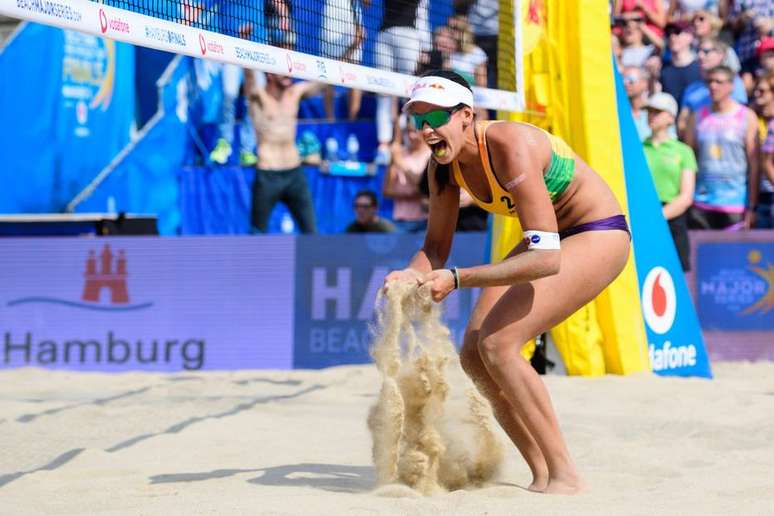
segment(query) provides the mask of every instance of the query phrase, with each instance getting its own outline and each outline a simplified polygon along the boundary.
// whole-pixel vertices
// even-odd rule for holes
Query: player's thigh
[[[492,307],[481,324],[479,341],[486,350],[495,351],[489,348],[519,347],[531,338],[552,328],[593,299],[621,273],[629,253],[629,235],[623,231],[611,230],[580,233],[562,241],[560,270],[557,274],[530,282],[511,286]]]

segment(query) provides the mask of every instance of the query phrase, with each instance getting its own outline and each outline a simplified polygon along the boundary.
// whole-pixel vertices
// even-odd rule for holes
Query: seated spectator
[[[769,150],[774,140],[774,70],[765,76],[759,77],[753,90],[753,98],[751,106],[758,118],[758,129],[760,140],[764,142],[762,149],[762,165],[759,196],[756,211],[756,220],[755,227],[759,229],[774,229],[774,221],[772,215],[774,208],[774,185],[771,181],[767,163],[766,152],[773,152]]]
[[[265,86],[258,85],[253,70],[245,69],[245,88],[250,104],[250,113],[259,143],[255,177],[252,190],[251,224],[254,232],[266,233],[273,208],[280,201],[286,205],[302,233],[316,233],[314,208],[305,175],[301,165],[301,159],[296,143],[298,109],[302,97],[318,92],[323,84],[303,81],[295,83],[288,77],[267,73]]]
[[[641,15],[634,13],[630,13],[622,17],[623,28],[621,37],[623,47],[621,57],[622,66],[634,66],[640,68],[644,66],[646,60],[657,51],[661,47],[653,44],[645,44],[644,39],[644,20]]]
[[[646,71],[638,67],[629,66],[624,69],[623,77],[625,89],[630,103],[632,115],[640,140],[643,141],[650,135],[650,129],[648,125],[648,115],[644,108],[648,95],[648,75]]]
[[[697,11],[691,19],[691,23],[694,33],[694,41],[697,47],[702,40],[709,39],[717,39],[724,42],[727,48],[725,54],[722,64],[732,69],[735,73],[739,73],[741,69],[741,64],[737,55],[733,47],[733,39],[730,37],[726,38],[722,37],[724,34],[720,32],[723,27],[723,23],[721,19],[712,13],[705,11]]]
[[[487,56],[482,49],[474,44],[474,36],[469,24],[464,16],[457,15],[449,18],[448,25],[451,30],[455,40],[455,49],[451,56],[450,62],[451,68],[465,78],[470,85],[487,87]],[[482,107],[475,110],[479,120],[484,120],[488,118],[488,111]]]
[[[644,143],[644,151],[657,193],[662,204],[662,213],[667,221],[684,271],[690,270],[690,249],[688,237],[686,213],[693,201],[697,166],[693,150],[688,146],[677,140],[670,132],[678,112],[676,99],[666,93],[658,93],[650,98],[645,106],[648,113],[648,121],[652,134]]]
[[[653,44],[659,48],[663,48],[663,30],[667,22],[667,18],[663,0],[616,0],[613,12],[615,16],[622,16],[625,20],[627,16],[634,16],[639,17],[646,23],[643,27],[645,37]]]
[[[690,115],[686,132],[686,142],[695,149],[698,163],[698,169],[693,207],[689,210],[689,229],[749,229],[753,223],[758,191],[758,152],[757,119],[752,111],[732,98],[733,82],[735,74],[726,66],[718,66],[708,71],[706,75],[711,101],[710,106],[704,106]]]
[[[384,0],[382,22],[376,39],[375,56],[375,64],[380,69],[414,76],[421,52],[432,50],[432,44],[429,23],[429,0]],[[397,118],[397,98],[380,94],[377,98],[376,121],[378,145],[374,163],[385,165],[389,163],[390,157],[389,147],[394,134],[394,123]]]
[[[759,77],[765,76],[768,74],[774,73],[774,37],[767,37],[762,39],[757,50],[757,54],[759,63],[759,67],[756,71],[756,75]]]
[[[440,26],[433,30],[433,42],[431,51],[423,51],[420,55],[417,71],[417,75],[420,76],[430,70],[451,68],[451,56],[456,50],[456,42],[452,30],[446,26]]]
[[[361,190],[356,194],[353,207],[355,212],[355,220],[346,227],[345,231],[348,233],[396,232],[395,226],[388,221],[378,216],[378,200],[376,195],[373,191],[367,190]]]
[[[729,21],[735,32],[736,38],[735,49],[740,60],[742,78],[748,91],[752,89],[753,77],[758,65],[758,59],[756,53],[760,40],[770,35],[772,27],[771,20],[774,16],[774,3],[770,0],[733,0]]]
[[[712,103],[709,89],[707,83],[703,80],[688,85],[683,95],[681,111],[678,118],[678,132],[684,141],[687,137],[683,134],[689,115]],[[727,45],[716,39],[703,40],[699,46],[698,58],[703,77],[706,79],[708,71],[722,65]],[[732,87],[732,99],[741,104],[747,104],[748,98],[742,80],[734,73]]]
[[[467,3],[470,6],[467,12],[469,22],[475,37],[475,44],[483,50],[487,56],[487,85],[491,88],[496,88],[498,84],[497,70],[499,27],[499,0],[470,0],[468,3],[463,0],[461,4]]]
[[[669,94],[678,101],[678,110],[686,87],[693,82],[701,81],[701,68],[691,48],[694,36],[690,26],[685,22],[677,22],[666,25],[666,35],[671,58],[670,62],[666,63],[661,72],[660,81],[664,92]]]
[[[673,20],[688,20],[695,16],[698,12],[706,12],[717,16],[718,12],[718,0],[669,0],[669,6],[667,12],[668,19]]]
[[[401,120],[405,122],[405,138],[397,137],[391,147],[392,161],[385,175],[383,187],[383,196],[393,199],[393,222],[399,231],[409,233],[421,232],[425,230],[427,225],[427,212],[425,201],[426,197],[420,192],[420,182],[429,162],[431,155],[431,149],[425,142],[420,132],[415,128],[413,120],[409,117],[402,116]]]
[[[452,69],[461,75],[472,85],[487,87],[487,56],[482,49],[474,44],[474,36],[469,24],[465,17],[460,15],[449,17],[448,26],[454,38],[455,45],[455,49],[451,56],[450,62]]]
[[[324,9],[323,24],[321,28],[321,55],[333,59],[356,64],[361,64],[365,34],[362,12],[363,8],[369,4],[371,0],[326,0]],[[362,91],[353,88],[348,90],[349,101],[348,108],[348,117],[350,121],[356,119],[362,103]],[[327,119],[331,120],[335,119],[334,95],[335,91],[334,86],[330,85],[325,88],[324,101]]]

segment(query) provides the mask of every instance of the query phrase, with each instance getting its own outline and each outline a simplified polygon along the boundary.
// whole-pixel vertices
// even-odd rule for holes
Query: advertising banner
[[[278,236],[255,237],[199,238],[2,239],[0,247],[0,368],[35,367],[113,372],[130,370],[165,371],[267,368],[288,369],[292,365],[294,270],[295,239]]]
[[[711,368],[696,313],[668,226],[661,212],[661,207],[630,112],[630,108],[620,74],[616,72],[616,88],[627,193],[634,252],[640,285],[642,307],[648,340],[648,352],[654,373],[666,375],[712,377]]]
[[[329,366],[370,362],[369,347],[371,340],[369,325],[374,319],[374,301],[388,271],[405,268],[422,244],[424,235],[388,234],[367,235],[305,236],[298,237],[296,260],[296,298],[294,368],[320,368]],[[451,294],[444,302],[444,320],[449,326],[457,345],[461,344],[465,328],[479,289],[462,289]],[[482,233],[456,234],[448,264],[459,266],[470,266],[483,263],[486,236]]]
[[[696,277],[696,295],[700,322],[704,329],[710,331],[763,331],[774,332],[774,242],[748,242],[744,243],[718,242],[699,242],[696,247],[697,268]]]

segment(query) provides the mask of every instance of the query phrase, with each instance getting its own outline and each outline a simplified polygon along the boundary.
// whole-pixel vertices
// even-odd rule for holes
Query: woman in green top
[[[643,142],[646,159],[660,200],[663,206],[662,210],[668,224],[684,271],[690,270],[690,249],[687,225],[687,211],[693,202],[697,165],[693,150],[687,145],[679,141],[670,134],[670,128],[675,122],[677,114],[677,104],[674,98],[666,93],[656,93],[650,98],[645,107],[648,111],[648,122],[653,135]]]
[[[463,367],[490,401],[501,425],[527,461],[534,477],[529,489],[542,492],[571,494],[580,490],[583,484],[565,444],[547,391],[539,376],[518,352],[528,340],[558,324],[596,296],[622,271],[629,253],[630,238],[627,225],[618,202],[605,182],[559,138],[529,124],[510,122],[475,122],[472,90],[462,77],[450,71],[434,71],[416,81],[407,108],[433,152],[429,167],[430,210],[425,243],[406,269],[390,273],[385,280],[385,289],[393,281],[412,281],[429,286],[434,300],[439,302],[457,287],[484,287],[467,327],[460,358]],[[458,211],[460,189],[465,189],[480,206],[490,212],[519,218],[525,237],[501,263],[458,269],[443,269],[451,247]]]

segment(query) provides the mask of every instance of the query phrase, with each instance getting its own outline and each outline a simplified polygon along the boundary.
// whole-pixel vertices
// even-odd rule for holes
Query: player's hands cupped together
[[[423,276],[422,273],[414,269],[406,268],[407,269],[392,271],[384,278],[383,290],[387,292],[391,283],[398,281],[406,282],[407,281],[411,281],[415,282],[419,285]]]
[[[429,285],[432,300],[436,302],[440,302],[454,290],[455,286],[454,276],[451,270],[447,269],[438,269],[432,271],[425,275],[419,282],[420,286]]]

